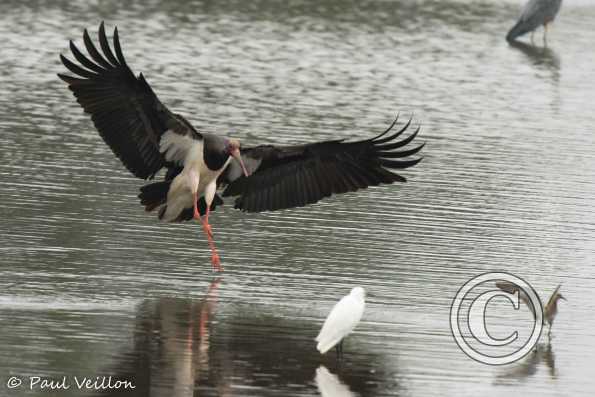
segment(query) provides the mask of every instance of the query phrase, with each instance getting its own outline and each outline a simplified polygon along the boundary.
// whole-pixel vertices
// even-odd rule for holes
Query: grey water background
[[[191,395],[320,395],[320,364],[328,382],[342,383],[341,395],[382,396],[484,395],[589,396],[595,394],[595,279],[594,92],[595,2],[565,1],[546,50],[526,45],[511,48],[503,38],[519,13],[519,1],[272,1],[197,2],[193,1],[4,1],[0,2],[0,212],[0,396],[46,395],[47,391],[6,388],[9,376],[113,376],[135,380],[137,394],[120,390],[105,391],[104,395],[186,396]],[[219,278],[211,271],[208,248],[198,224],[167,225],[144,213],[135,196],[143,181],[132,178],[106,146],[56,74],[64,71],[57,54],[68,52],[68,38],[80,43],[84,27],[94,35],[101,19],[110,31],[117,24],[126,58],[135,72],[142,71],[162,100],[203,130],[239,137],[247,145],[261,143],[298,143],[324,139],[369,137],[383,130],[398,111],[421,123],[424,161],[403,173],[409,183],[369,189],[327,200],[313,206],[273,213],[245,214],[235,211],[229,201],[211,219],[225,270]],[[518,364],[497,368],[472,361],[455,345],[448,322],[451,300],[467,279],[487,271],[510,271],[528,280],[545,299],[559,282],[568,301],[561,304],[551,345],[541,342],[537,351]],[[333,303],[357,284],[372,292],[362,323],[346,342],[344,363],[339,367],[331,354],[321,358],[312,341]],[[80,395],[73,388],[58,395]]]

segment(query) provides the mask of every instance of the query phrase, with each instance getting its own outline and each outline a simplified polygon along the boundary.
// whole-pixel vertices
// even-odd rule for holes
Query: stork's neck
[[[204,167],[204,152],[203,148],[204,146],[204,142],[201,142],[201,144],[192,146],[189,150],[184,160],[184,167],[186,168],[199,170]]]
[[[216,171],[221,170],[228,164],[231,158],[229,154],[225,151],[213,149],[206,145],[204,145],[203,152],[204,162],[208,168],[212,171]]]

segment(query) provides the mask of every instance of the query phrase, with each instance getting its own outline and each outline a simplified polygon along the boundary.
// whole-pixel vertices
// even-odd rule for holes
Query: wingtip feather
[[[385,143],[397,138],[399,136],[406,130],[408,129],[413,119],[413,117],[411,117],[403,127],[398,131],[392,135],[381,139],[375,138],[373,141],[376,145]]]
[[[118,62],[113,53],[109,44],[105,30],[104,22],[102,21],[99,28],[98,35],[100,45],[103,52],[108,61],[114,66],[118,66]]]
[[[122,51],[120,42],[119,37],[118,28],[114,26],[114,30],[113,41],[114,47],[118,61],[123,65],[127,65]]]

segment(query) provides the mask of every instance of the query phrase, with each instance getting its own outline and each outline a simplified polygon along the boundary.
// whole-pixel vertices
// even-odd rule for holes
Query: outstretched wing
[[[229,184],[222,196],[239,196],[235,203],[235,208],[249,212],[271,211],[308,205],[334,194],[350,192],[384,183],[405,182],[405,178],[390,170],[412,167],[422,159],[403,159],[420,151],[424,144],[405,150],[395,151],[411,143],[419,131],[419,126],[414,133],[401,140],[396,139],[410,126],[411,120],[400,130],[392,135],[384,136],[396,125],[396,119],[388,129],[375,138],[353,142],[347,142],[336,140],[296,146],[280,146],[264,145],[251,148],[242,149],[242,157],[250,175],[244,178],[236,162],[232,162],[220,182]]]
[[[117,28],[114,29],[113,41],[114,55],[105,33],[103,21],[99,28],[99,42],[102,53],[98,51],[85,28],[83,38],[89,57],[85,56],[70,40],[71,52],[79,65],[60,54],[61,61],[76,77],[61,74],[57,75],[67,83],[79,103],[91,117],[102,138],[131,173],[140,178],[151,178],[168,161],[180,162],[181,156],[200,136],[184,118],[169,111],[156,96],[142,74],[136,77],[126,63],[120,45]],[[165,157],[160,150],[160,139],[169,130],[169,134],[166,147],[161,147]]]

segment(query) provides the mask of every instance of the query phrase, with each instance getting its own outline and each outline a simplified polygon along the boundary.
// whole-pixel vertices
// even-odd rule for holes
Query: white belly
[[[175,221],[183,210],[187,208],[192,208],[194,204],[193,199],[192,185],[190,176],[192,168],[195,172],[195,175],[199,175],[199,180],[197,192],[199,198],[203,196],[207,187],[211,184],[216,184],[216,180],[226,167],[229,162],[229,159],[223,168],[217,171],[212,171],[205,166],[201,167],[190,167],[186,166],[182,172],[174,178],[170,187],[167,197],[167,208],[163,215],[162,220],[168,222]],[[209,199],[212,201],[212,197]]]

